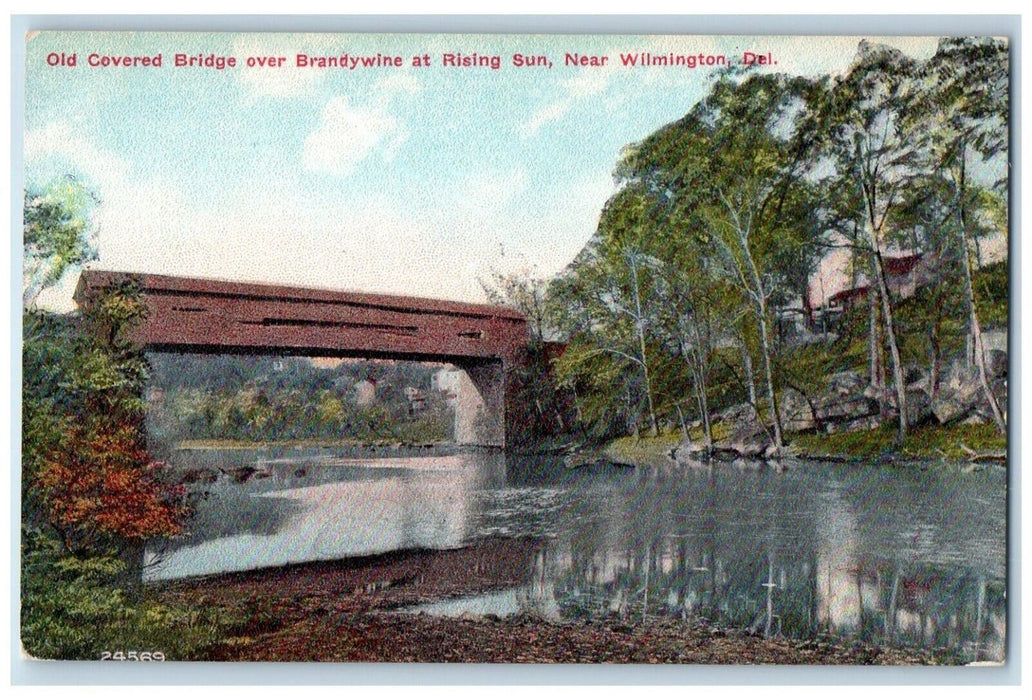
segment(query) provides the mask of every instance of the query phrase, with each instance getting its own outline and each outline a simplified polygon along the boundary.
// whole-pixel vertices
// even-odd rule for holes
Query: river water
[[[181,450],[172,457],[172,465],[215,480],[195,485],[196,510],[191,536],[148,550],[145,579],[161,580],[411,549],[447,549],[510,538],[525,538],[535,546],[521,585],[421,606],[422,611],[439,615],[528,613],[553,618],[620,616],[634,620],[663,616],[704,619],[769,635],[808,638],[818,635],[953,650],[966,660],[1003,661],[1006,612],[1006,474],[999,467],[967,474],[961,465],[902,468],[805,463],[779,474],[770,468],[593,467],[570,470],[556,457],[515,457],[497,453],[423,454],[351,457],[330,449],[271,449],[267,450]]]

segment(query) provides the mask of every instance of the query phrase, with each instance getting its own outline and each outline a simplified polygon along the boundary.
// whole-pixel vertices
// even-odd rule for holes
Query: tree
[[[898,427],[896,440],[901,442],[907,434],[906,395],[902,364],[893,316],[893,306],[886,280],[883,253],[893,233],[892,218],[912,187],[928,168],[928,131],[917,102],[920,89],[917,62],[894,49],[861,42],[856,59],[846,75],[835,82],[830,97],[825,103],[824,122],[828,151],[834,163],[834,176],[863,208],[858,228],[863,232],[868,251],[873,288],[871,293],[877,294],[892,365]],[[872,307],[872,351],[876,350],[874,312]]]
[[[67,271],[97,257],[90,241],[93,233],[88,214],[97,199],[73,178],[67,178],[51,185],[43,191],[27,190],[24,199],[23,246],[24,250],[23,269],[23,305],[31,308],[42,290],[59,282]]]
[[[55,417],[65,428],[50,444],[28,443],[28,489],[36,491],[35,498],[42,502],[47,524],[57,532],[66,550],[75,553],[103,551],[109,547],[134,549],[150,537],[178,535],[185,512],[178,490],[162,482],[159,465],[148,458],[142,396],[147,374],[146,360],[128,336],[145,311],[137,289],[128,286],[105,291],[90,307],[82,321],[82,331],[75,336],[65,375],[50,392],[67,392],[62,401],[65,414]],[[28,389],[48,390],[34,383],[46,376],[48,368],[27,364]],[[52,337],[38,342],[55,342]]]
[[[529,431],[531,435],[545,435],[568,432],[569,427],[564,408],[564,402],[556,382],[551,364],[553,359],[548,344],[556,333],[551,306],[547,299],[548,281],[531,269],[506,274],[494,272],[489,280],[478,280],[490,303],[511,308],[523,314],[527,321],[529,334],[523,362],[513,369],[508,391],[513,392],[514,398],[510,405],[526,410],[531,409]]]
[[[814,84],[804,79],[792,79],[779,75],[748,75],[743,79],[731,72],[716,83],[709,96],[681,120],[630,149],[618,170],[626,181],[638,184],[668,203],[687,232],[678,239],[709,252],[713,259],[707,270],[738,290],[757,332],[767,402],[775,447],[780,451],[783,442],[774,369],[775,340],[771,328],[772,302],[785,300],[792,288],[804,287],[818,252],[810,243],[819,232],[808,212],[813,212],[811,189],[803,178],[807,155],[811,150],[808,134],[800,128]],[[751,359],[748,352],[743,353],[746,375],[751,375]]]
[[[999,404],[988,382],[982,332],[972,282],[971,243],[978,229],[978,218],[995,208],[998,220],[1004,218],[999,198],[992,198],[990,192],[1006,192],[1007,171],[997,180],[980,185],[972,183],[970,173],[974,165],[982,165],[1007,152],[1008,96],[1009,81],[1007,48],[1005,43],[994,39],[950,38],[941,41],[937,52],[928,63],[924,75],[930,87],[925,107],[934,128],[934,148],[936,164],[944,175],[953,197],[953,221],[958,243],[968,314],[968,330],[972,352],[966,355],[976,365],[981,386],[1000,434],[1006,433],[1006,424]]]
[[[557,316],[572,340],[561,365],[568,375],[603,354],[619,364],[633,366],[641,379],[637,386],[625,385],[625,394],[628,398],[628,412],[633,413],[631,396],[636,393],[644,404],[650,431],[654,436],[660,433],[652,382],[653,362],[649,336],[655,322],[657,307],[652,302],[656,276],[648,261],[648,254],[642,235],[646,230],[638,224],[648,202],[634,188],[624,188],[607,203],[600,220],[598,230],[592,240],[549,290],[552,299],[560,299],[568,309]]]

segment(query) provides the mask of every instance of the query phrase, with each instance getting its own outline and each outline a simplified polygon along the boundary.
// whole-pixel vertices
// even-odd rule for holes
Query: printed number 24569
[[[159,651],[137,651],[133,650],[125,651],[103,651],[101,655],[101,660],[128,661],[165,661],[165,656],[163,652]]]

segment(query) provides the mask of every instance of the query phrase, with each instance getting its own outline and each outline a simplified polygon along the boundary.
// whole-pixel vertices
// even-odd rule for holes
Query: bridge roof
[[[500,306],[396,295],[359,292],[203,278],[194,278],[118,271],[86,270],[81,273],[74,299],[81,304],[99,290],[133,278],[139,281],[145,292],[173,295],[219,297],[287,302],[316,302],[385,310],[486,318],[496,318],[525,321],[524,315],[512,309]]]

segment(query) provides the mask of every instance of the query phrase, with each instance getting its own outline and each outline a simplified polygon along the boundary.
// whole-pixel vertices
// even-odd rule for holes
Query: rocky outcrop
[[[977,367],[968,365],[962,358],[949,364],[940,376],[939,389],[934,401],[931,402],[931,411],[936,421],[942,425],[958,423],[983,423],[993,421],[992,414],[980,380]],[[1000,405],[1002,411],[1006,412],[1008,360],[1007,353],[997,350],[989,350],[987,354],[986,367],[991,389]]]
[[[805,396],[799,391],[789,388],[784,391],[781,398],[780,407],[783,428],[789,432],[802,432],[814,429],[816,424],[813,408]]]
[[[879,406],[876,392],[871,389],[864,378],[858,372],[844,371],[829,376],[824,392],[814,400],[815,414],[813,418],[814,427],[819,427],[829,433],[868,429],[880,426]],[[790,405],[797,402],[792,398]]]
[[[772,445],[771,432],[759,419],[753,406],[746,404],[739,404],[730,408],[723,413],[724,419],[732,425],[730,438],[720,443],[719,447],[733,452],[743,457],[754,458],[763,457]]]

